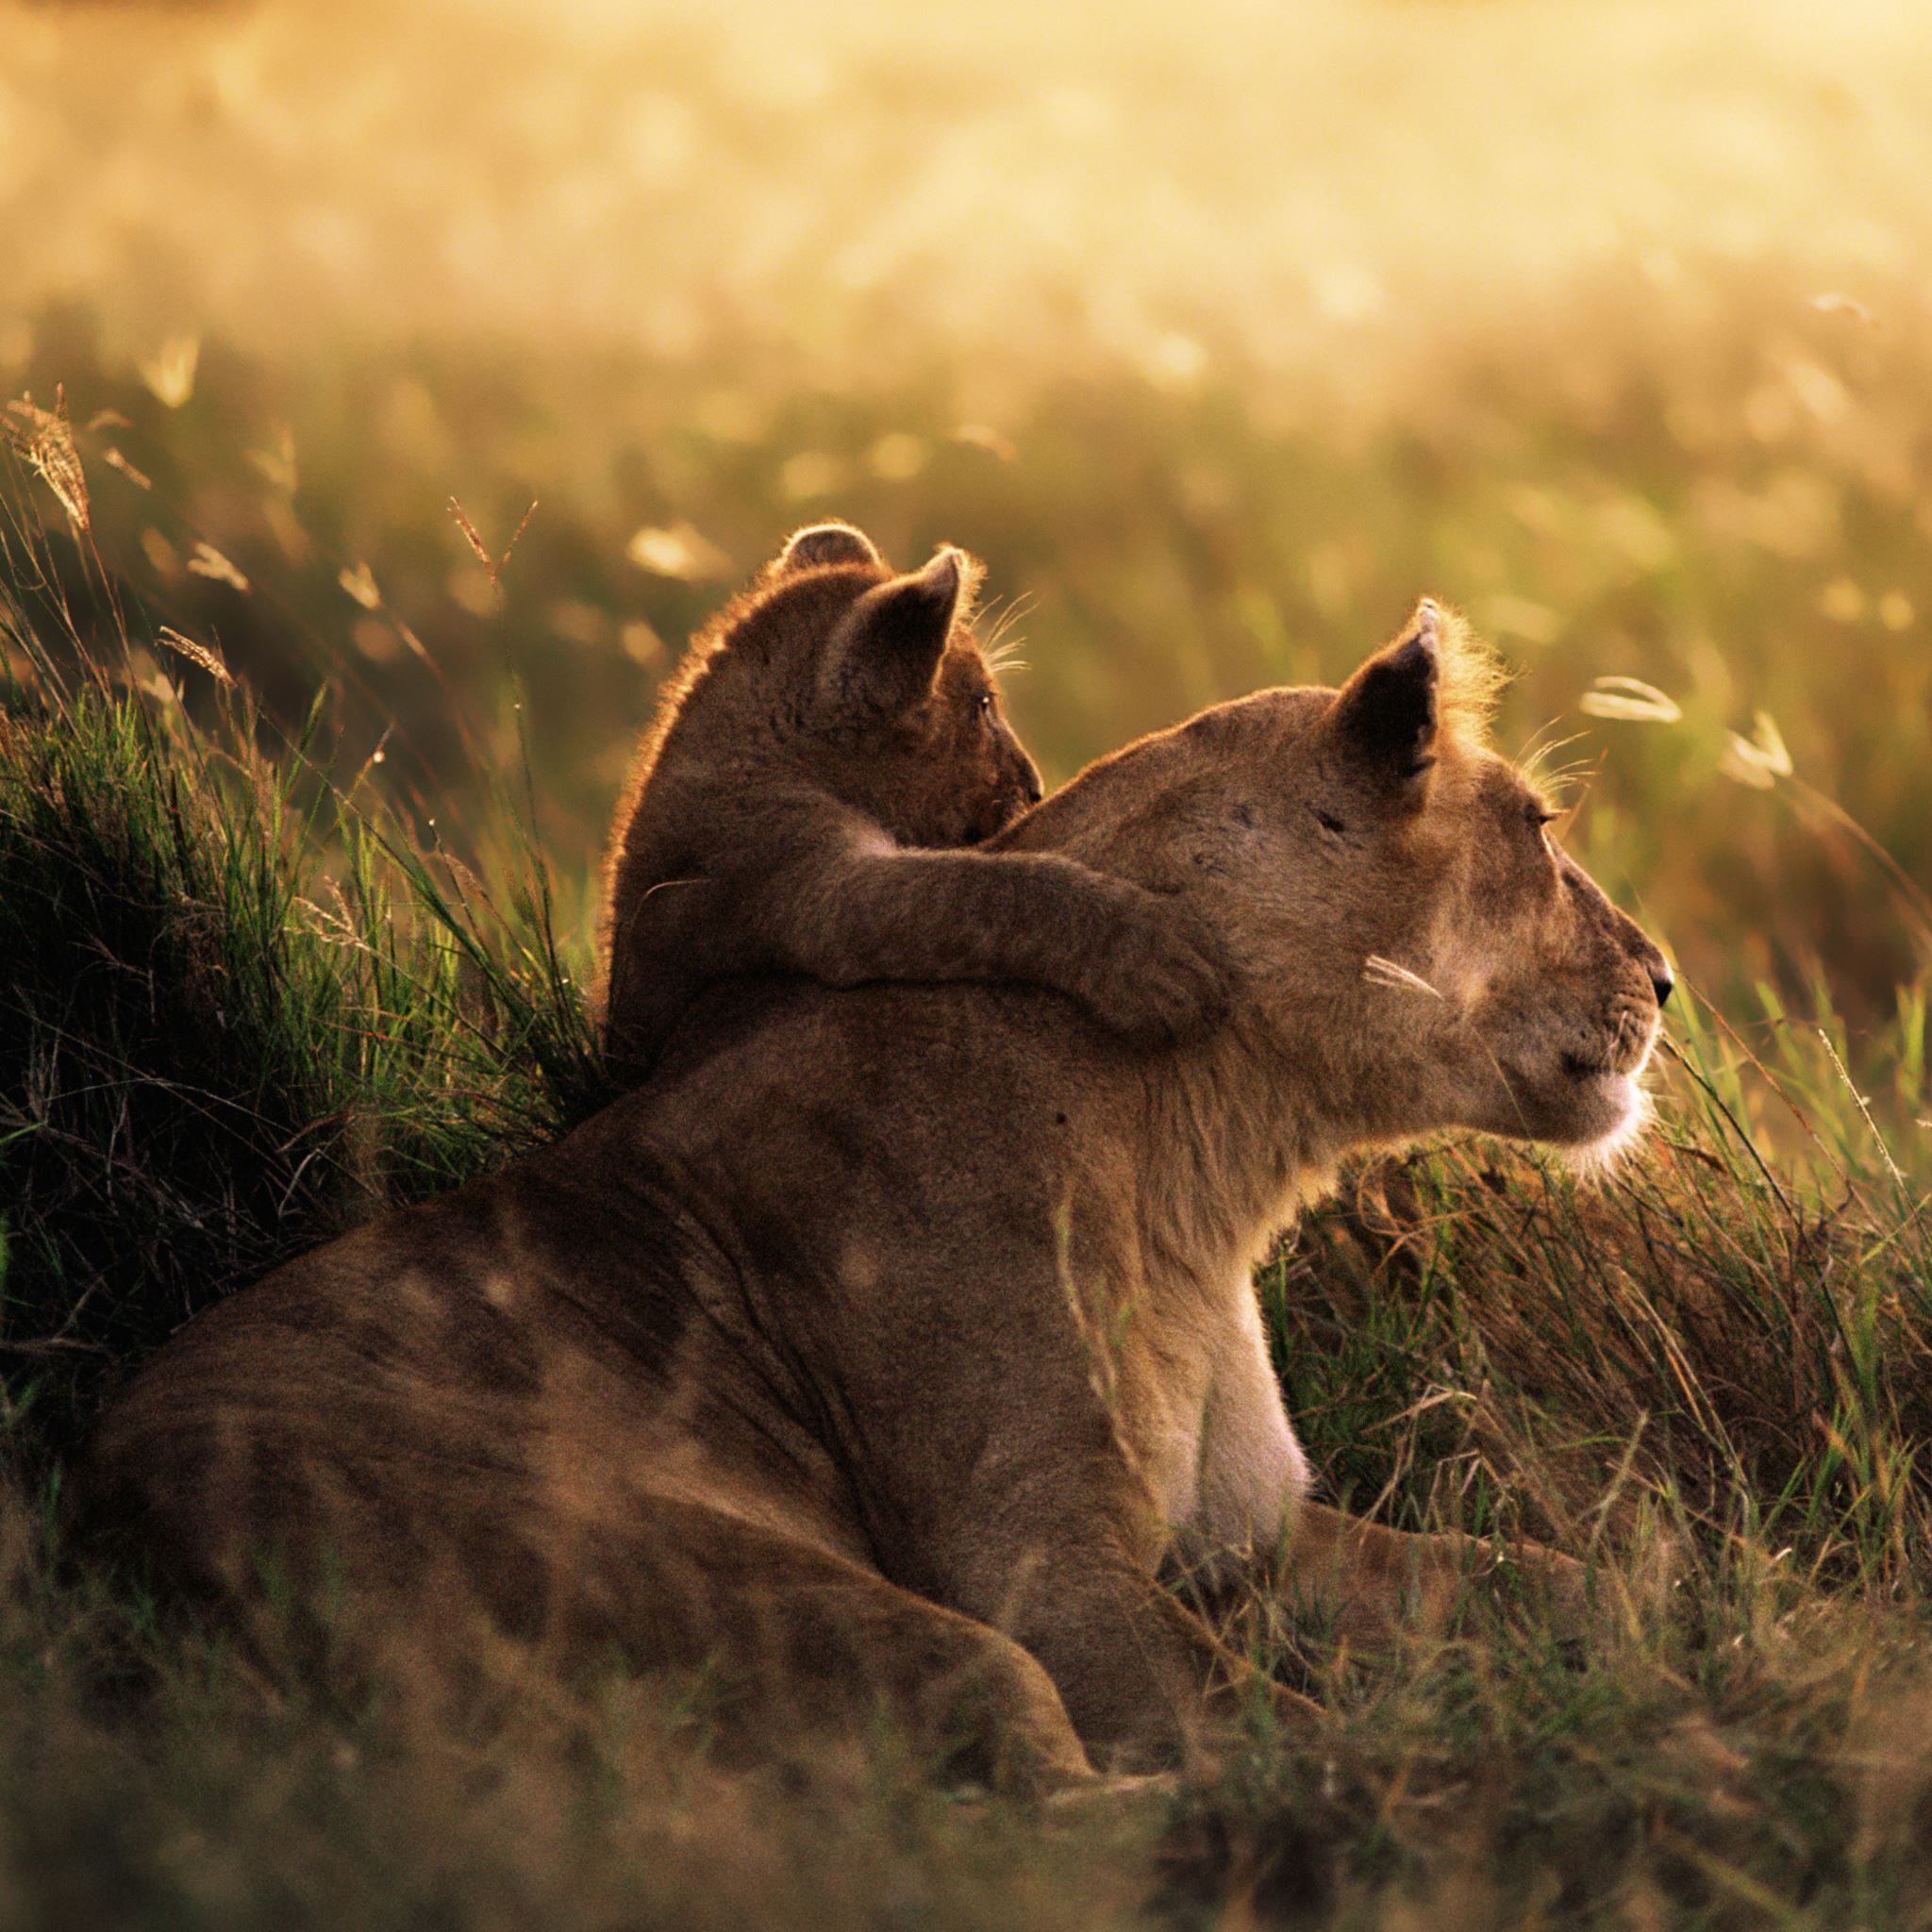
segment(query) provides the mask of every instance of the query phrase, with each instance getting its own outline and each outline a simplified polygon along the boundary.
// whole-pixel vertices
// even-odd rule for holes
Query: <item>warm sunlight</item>
[[[872,0],[0,0],[0,1924],[152,1926],[1341,1928],[1909,1926],[1932,1915],[1932,16],[1922,0],[991,0],[946,9]]]

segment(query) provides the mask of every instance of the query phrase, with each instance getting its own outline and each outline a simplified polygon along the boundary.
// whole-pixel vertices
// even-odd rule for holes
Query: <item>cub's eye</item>
[[[1532,805],[1525,808],[1525,819],[1530,827],[1541,836],[1543,828],[1557,820],[1561,814],[1544,809],[1540,806]]]
[[[991,719],[994,708],[994,699],[991,693],[982,693],[975,701],[978,713],[982,718]]]

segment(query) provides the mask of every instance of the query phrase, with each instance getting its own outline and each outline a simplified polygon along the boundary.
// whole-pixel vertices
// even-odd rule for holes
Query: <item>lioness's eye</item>
[[[1541,833],[1543,827],[1556,821],[1561,814],[1546,810],[1535,804],[1525,808],[1525,817],[1531,827]]]
[[[977,708],[981,716],[990,719],[992,714],[994,702],[991,693],[983,693],[976,699]]]

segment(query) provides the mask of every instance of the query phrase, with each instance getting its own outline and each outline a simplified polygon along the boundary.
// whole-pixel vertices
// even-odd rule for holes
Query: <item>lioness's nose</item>
[[[1650,970],[1650,977],[1657,1006],[1661,1008],[1666,1004],[1674,988],[1674,980],[1668,964],[1659,958]]]

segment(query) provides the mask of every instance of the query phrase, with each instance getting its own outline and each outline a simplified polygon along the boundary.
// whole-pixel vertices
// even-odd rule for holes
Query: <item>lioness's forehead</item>
[[[1461,761],[1469,795],[1474,800],[1507,815],[1543,807],[1543,794],[1527,776],[1502,756],[1488,750],[1464,753]]]

